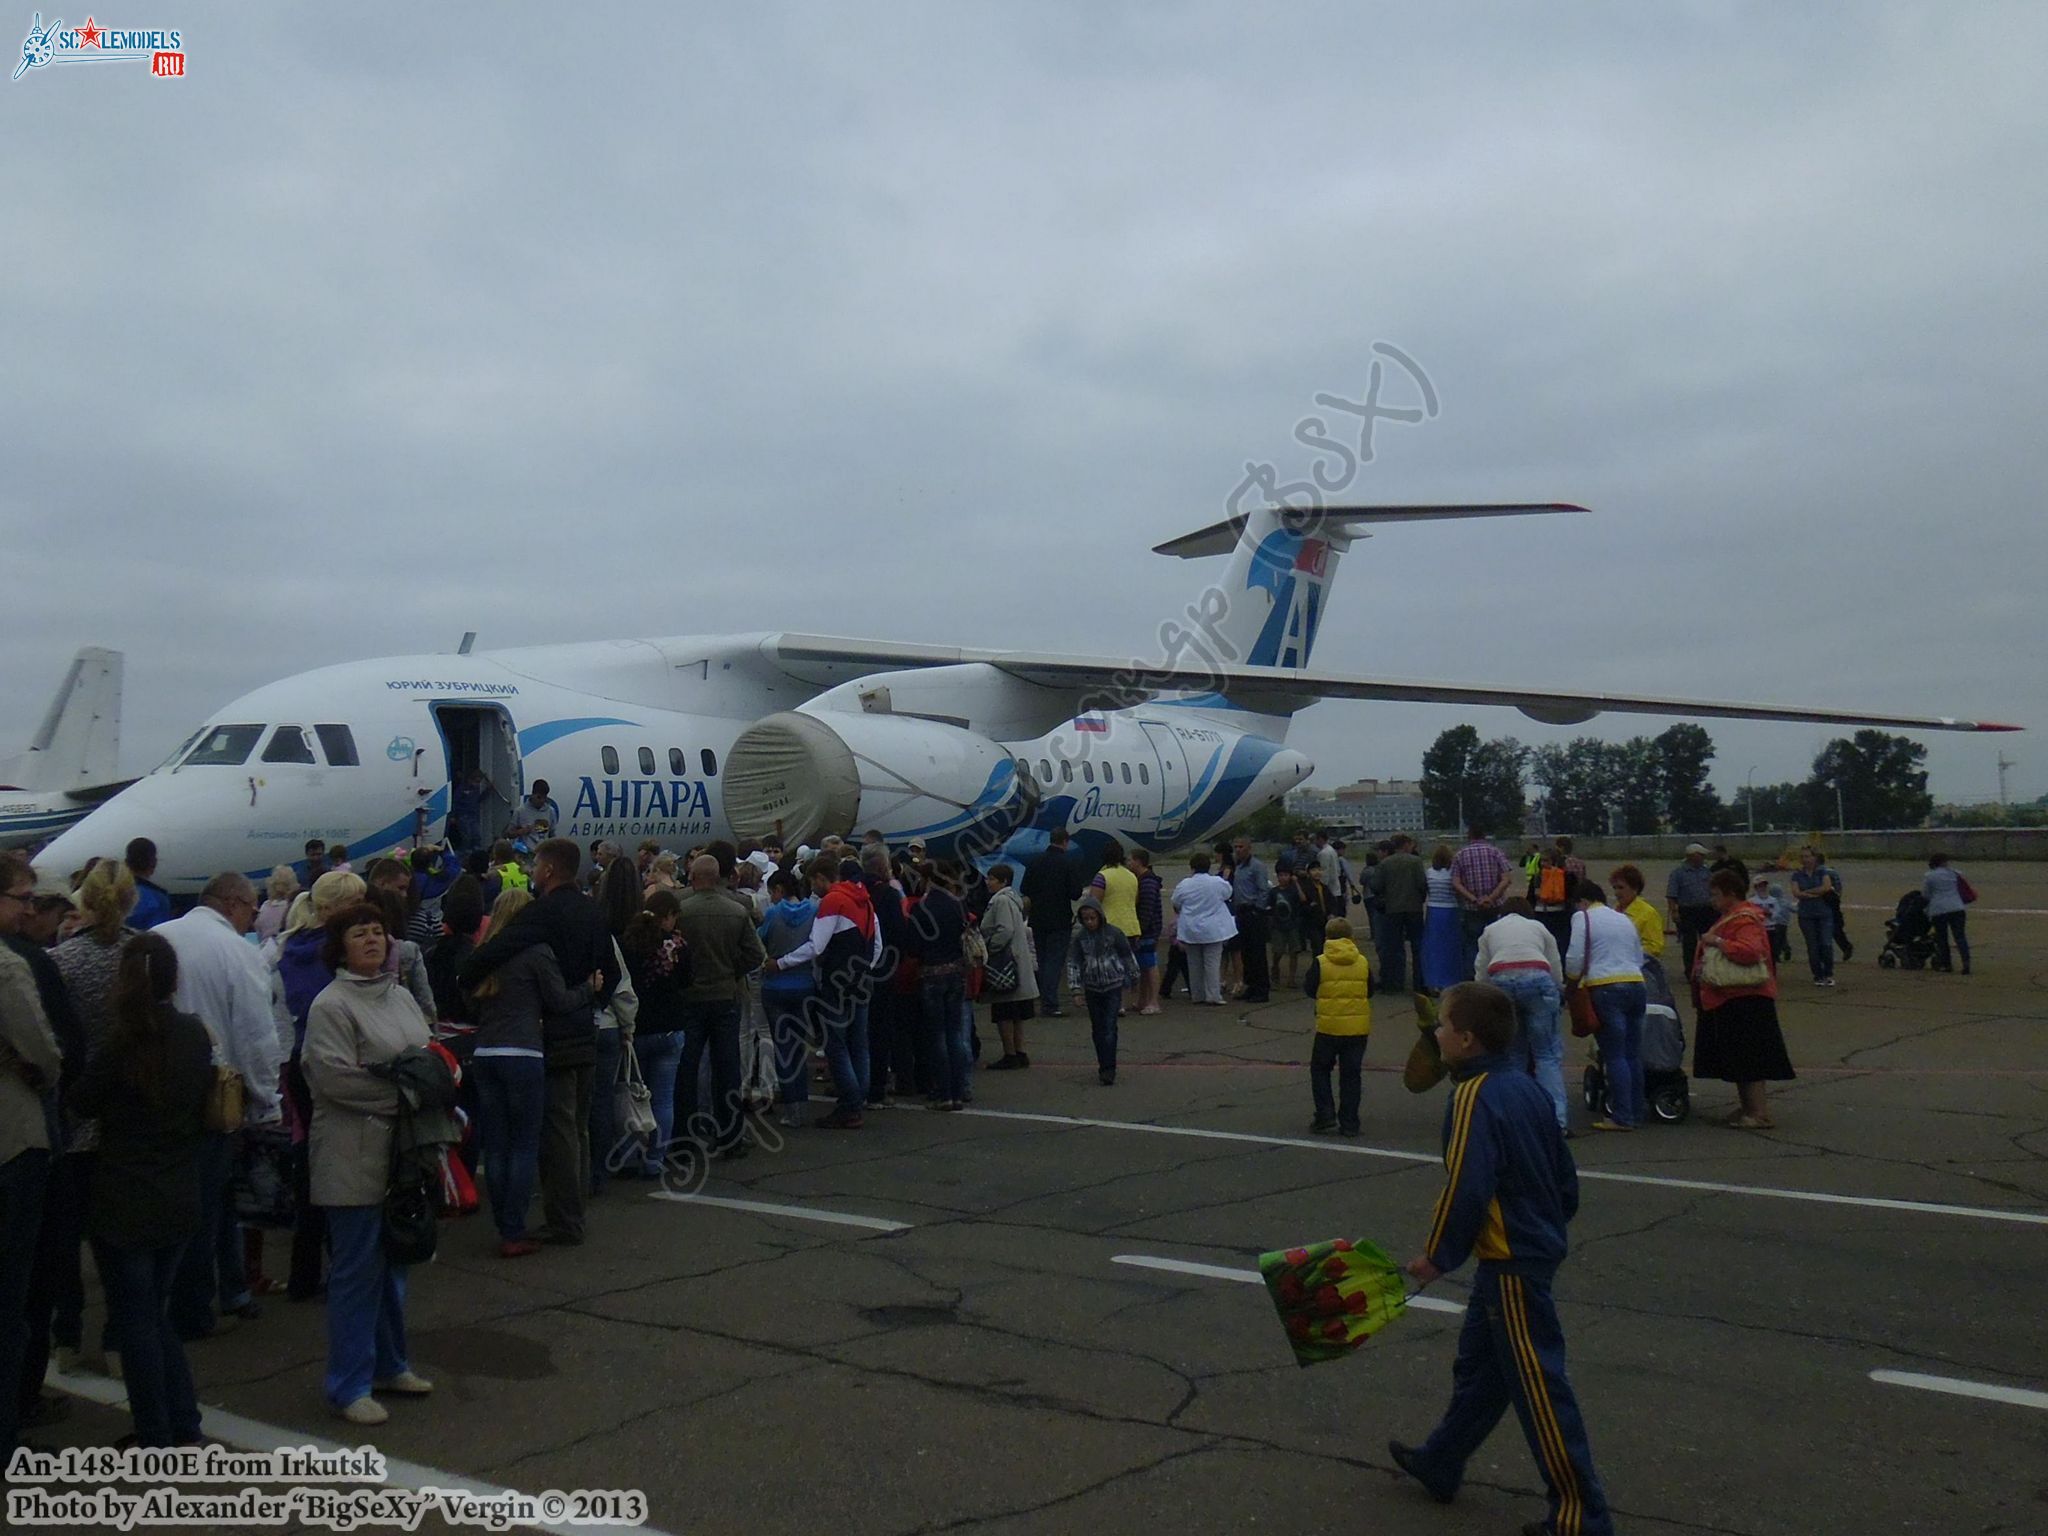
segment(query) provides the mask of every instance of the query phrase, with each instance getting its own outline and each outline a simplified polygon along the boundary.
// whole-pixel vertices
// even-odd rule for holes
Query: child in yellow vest
[[[1316,1004],[1316,1029],[1310,1069],[1315,1110],[1310,1130],[1316,1134],[1359,1135],[1363,1059],[1371,1025],[1372,972],[1367,956],[1358,949],[1348,920],[1332,917],[1325,925],[1322,952],[1310,961],[1303,989]],[[1339,1094],[1333,1105],[1331,1077],[1333,1067],[1338,1070]]]

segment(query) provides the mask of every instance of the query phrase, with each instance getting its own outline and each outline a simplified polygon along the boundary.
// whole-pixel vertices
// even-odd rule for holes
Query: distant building
[[[1288,809],[1296,814],[1311,817],[1330,825],[1357,828],[1362,832],[1381,835],[1399,831],[1420,831],[1425,825],[1423,795],[1419,781],[1392,779],[1363,779],[1330,791],[1298,791],[1287,798]]]

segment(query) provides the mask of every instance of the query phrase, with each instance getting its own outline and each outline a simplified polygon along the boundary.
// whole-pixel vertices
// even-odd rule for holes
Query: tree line
[[[1868,728],[1832,741],[1816,756],[1806,781],[1757,786],[1744,788],[1725,804],[1707,779],[1716,751],[1710,734],[1698,724],[1680,721],[1659,734],[1615,742],[1587,736],[1534,748],[1510,736],[1483,740],[1475,728],[1465,724],[1443,731],[1423,757],[1421,783],[1428,825],[1441,828],[1477,824],[1502,832],[1520,829],[1533,803],[1550,832],[1574,834],[1704,832],[1748,827],[1799,830],[1841,825],[1872,830],[1923,825],[1934,803],[1926,788],[1925,747],[1905,737]]]

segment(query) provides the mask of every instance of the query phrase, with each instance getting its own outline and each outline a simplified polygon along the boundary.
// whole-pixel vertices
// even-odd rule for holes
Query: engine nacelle
[[[894,844],[919,839],[935,857],[991,851],[1031,818],[1039,798],[1035,780],[1020,772],[1006,748],[990,738],[956,727],[908,716],[792,711],[767,717],[743,731],[727,755],[723,798],[729,822],[738,837],[814,844],[828,832],[849,838],[876,827]]]

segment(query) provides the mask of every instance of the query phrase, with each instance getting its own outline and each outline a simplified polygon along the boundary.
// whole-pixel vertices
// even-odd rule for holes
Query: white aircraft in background
[[[1374,524],[1584,511],[1561,504],[1256,510],[1157,547],[1180,558],[1232,553],[1229,573],[1162,629],[1155,660],[925,646],[790,633],[609,641],[353,662],[308,672],[251,692],[218,712],[165,763],[59,837],[39,862],[65,872],[142,834],[158,842],[162,885],[189,894],[222,869],[260,874],[300,860],[308,838],[345,843],[356,861],[445,833],[453,780],[476,768],[491,782],[479,830],[487,840],[508,823],[513,802],[545,780],[553,831],[582,841],[654,838],[674,848],[721,837],[776,839],[788,846],[878,828],[894,845],[918,838],[936,855],[1027,857],[1065,826],[1084,855],[1110,837],[1155,851],[1204,841],[1301,783],[1314,765],[1285,741],[1293,713],[1322,698],[1508,705],[1548,724],[1577,724],[1604,712],[1767,719],[1922,730],[2012,730],[1955,719],[1400,681],[1309,670],[1311,647],[1341,555]]]
[[[117,777],[123,672],[122,653],[91,647],[80,649],[26,751],[0,765],[0,850],[41,844],[82,820],[96,806],[135,781]]]

